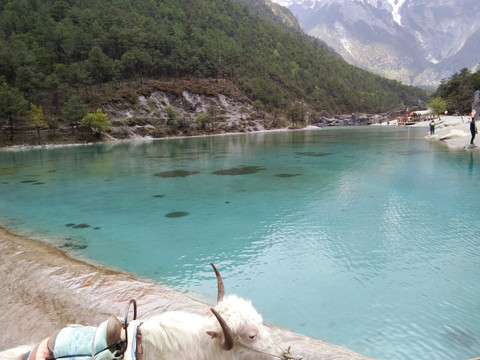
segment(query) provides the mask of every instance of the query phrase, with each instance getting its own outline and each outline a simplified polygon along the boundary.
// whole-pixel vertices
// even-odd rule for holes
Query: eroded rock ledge
[[[49,244],[19,236],[0,228],[0,275],[1,283],[0,322],[5,330],[0,338],[0,351],[26,344],[32,344],[70,323],[93,325],[105,320],[111,314],[119,316],[124,315],[126,305],[130,299],[135,298],[138,304],[138,318],[144,318],[163,311],[181,309],[186,311],[203,312],[207,304],[171,289],[149,281],[138,279],[127,273],[111,270],[70,257],[67,253]],[[283,346],[291,346],[293,354],[302,354],[304,359],[367,360],[365,356],[341,347],[329,344],[320,339],[297,335],[291,331],[272,326],[272,331],[279,344]]]

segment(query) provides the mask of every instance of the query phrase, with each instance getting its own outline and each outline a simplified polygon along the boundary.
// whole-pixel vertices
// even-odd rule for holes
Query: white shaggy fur
[[[224,319],[232,331],[234,339],[234,347],[228,351],[222,349],[221,345],[224,340],[222,329],[212,312],[208,310],[206,316],[177,311],[171,311],[145,320],[141,326],[142,338],[142,345],[144,352],[144,360],[158,359],[167,360],[257,360],[282,358],[283,352],[273,341],[270,337],[268,329],[264,326],[262,318],[253,307],[251,303],[235,295],[226,296],[215,308]]]

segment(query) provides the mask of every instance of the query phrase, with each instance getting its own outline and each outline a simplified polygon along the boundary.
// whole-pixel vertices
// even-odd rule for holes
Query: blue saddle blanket
[[[66,357],[61,359],[68,360],[92,360],[92,354],[97,354],[94,360],[110,360],[115,358],[113,354],[107,348],[107,320],[97,327],[76,325],[70,325],[62,329],[57,335],[53,351],[55,358],[71,355],[76,355],[75,357]],[[79,357],[78,355],[86,355]]]

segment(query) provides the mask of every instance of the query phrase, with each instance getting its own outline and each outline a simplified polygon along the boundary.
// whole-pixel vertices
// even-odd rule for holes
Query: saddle
[[[58,358],[65,360],[79,360],[79,355],[91,359],[93,355],[95,360],[106,360],[119,359],[123,358],[123,351],[121,351],[125,345],[125,334],[123,330],[123,325],[119,318],[110,315],[107,321],[103,322],[97,327],[92,326],[70,325],[58,331],[49,337],[37,343],[31,352],[25,356],[23,360],[54,360]]]

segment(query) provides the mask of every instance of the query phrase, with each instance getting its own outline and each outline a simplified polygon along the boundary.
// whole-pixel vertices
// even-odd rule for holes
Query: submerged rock
[[[75,229],[79,229],[86,228],[90,227],[90,225],[85,223],[80,223],[82,224],[74,225],[73,228]]]
[[[282,174],[278,174],[274,175],[277,177],[286,178],[298,176],[302,175],[300,174],[292,174],[284,173]]]
[[[239,166],[241,167],[229,168],[231,169],[220,170],[213,172],[212,173],[212,174],[219,175],[242,175],[253,174],[265,169],[265,168],[257,166]]]
[[[170,171],[162,172],[154,174],[155,176],[165,178],[180,177],[184,177],[197,174],[199,172],[195,171],[177,170],[174,170]]]
[[[322,157],[330,155],[330,153],[316,152],[298,152],[295,154],[300,155],[307,156],[318,157]]]
[[[165,217],[171,218],[175,218],[182,217],[189,215],[189,212],[181,211],[174,211],[176,212],[171,212],[166,214]]]
[[[77,241],[69,240],[68,239],[65,243],[60,246],[61,248],[71,250],[83,250],[87,248],[88,247],[86,243]]]

